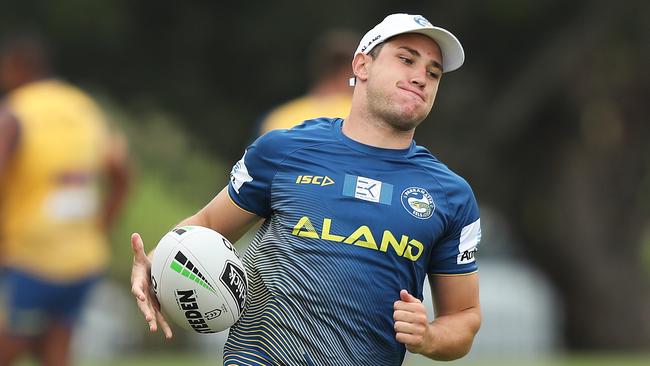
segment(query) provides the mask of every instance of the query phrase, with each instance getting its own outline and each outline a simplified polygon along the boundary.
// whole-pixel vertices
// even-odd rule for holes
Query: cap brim
[[[443,73],[450,72],[460,68],[464,62],[465,56],[464,51],[460,42],[453,34],[446,30],[438,27],[434,27],[432,28],[418,28],[406,33],[419,33],[427,36],[434,40],[438,45],[440,47],[443,58]]]

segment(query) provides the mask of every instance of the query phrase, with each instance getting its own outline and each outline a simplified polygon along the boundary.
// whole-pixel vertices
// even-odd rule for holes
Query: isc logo
[[[302,175],[299,175],[296,180],[295,183],[300,184],[312,184],[316,185],[325,186],[330,185],[335,183],[332,179],[327,176]]]

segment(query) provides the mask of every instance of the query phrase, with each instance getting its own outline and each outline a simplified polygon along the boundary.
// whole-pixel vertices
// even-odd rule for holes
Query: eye
[[[434,79],[438,79],[440,78],[440,74],[439,72],[429,71],[427,73],[429,77]]]
[[[413,64],[413,62],[410,58],[403,56],[399,56],[399,59],[404,63],[409,65]]]

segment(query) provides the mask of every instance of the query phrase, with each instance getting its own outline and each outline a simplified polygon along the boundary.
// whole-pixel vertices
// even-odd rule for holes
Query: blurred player
[[[261,123],[259,135],[275,129],[288,129],[306,120],[321,117],[338,117],[343,118],[348,115],[351,106],[352,88],[347,84],[352,72],[350,65],[351,61],[351,56],[358,42],[358,36],[352,31],[340,29],[334,29],[321,36],[311,45],[309,66],[313,84],[307,94],[287,102],[271,110]]]
[[[42,365],[65,365],[69,363],[69,352],[72,328],[81,310],[84,299],[105,270],[109,259],[106,232],[125,196],[128,175],[125,165],[125,142],[121,139],[111,138],[103,114],[90,97],[80,90],[52,75],[45,46],[35,35],[19,35],[6,40],[0,47],[0,86],[5,94],[0,111],[0,261],[4,286],[3,322],[0,326],[0,365],[10,365],[25,353],[33,352]]]
[[[249,147],[231,172],[231,182],[208,205],[182,223],[211,227],[234,240],[245,225],[259,217],[266,219],[244,256],[250,290],[244,314],[230,330],[224,357],[224,365],[400,365],[407,350],[440,360],[456,359],[468,353],[481,321],[475,255],[480,238],[480,222],[477,204],[469,185],[413,140],[415,128],[426,118],[432,108],[442,73],[457,69],[464,61],[463,49],[456,37],[444,29],[432,26],[423,16],[391,14],[363,37],[351,62],[356,85],[348,118],[318,118],[291,129],[268,132]],[[160,326],[168,338],[172,333],[149,291],[149,262],[138,234],[132,235],[132,244],[135,256],[132,275],[133,292],[152,332]],[[429,276],[437,316],[429,322],[422,302],[424,277]]]

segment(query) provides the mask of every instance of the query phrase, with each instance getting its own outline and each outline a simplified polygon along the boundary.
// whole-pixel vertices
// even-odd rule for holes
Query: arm
[[[481,319],[478,285],[478,273],[468,275],[448,276],[429,275],[436,316],[432,322],[428,323],[425,306],[419,300],[411,295],[405,290],[400,291],[400,299],[395,304],[394,312],[396,337],[399,342],[404,343],[409,351],[422,354],[436,360],[454,360],[462,357],[469,352],[474,338],[480,327]]]
[[[260,217],[239,207],[230,199],[227,186],[219,192],[215,198],[198,212],[194,215],[182,221],[178,226],[191,225],[197,225],[211,228],[228,238],[230,242],[235,243],[246,231],[250,225]]]
[[[212,228],[226,237],[233,242],[243,233],[244,229],[254,221],[257,216],[240,208],[233,203],[229,196],[226,186],[211,202],[194,215],[182,221],[179,225],[197,225]],[[161,313],[155,296],[150,290],[150,279],[151,259],[153,251],[147,256],[144,251],[144,247],[140,234],[134,233],[131,238],[131,242],[134,255],[131,280],[133,293],[137,300],[138,306],[144,315],[151,332],[157,331],[159,324],[168,339],[172,337],[171,329]]]
[[[12,115],[8,109],[4,108],[0,108],[0,184],[2,183],[3,177],[7,166],[17,147],[19,139],[19,130],[20,132],[19,124],[16,118]],[[0,195],[0,203],[4,197]],[[0,240],[0,247],[2,246],[2,242]],[[1,255],[2,250],[0,250]]]
[[[104,205],[102,216],[102,226],[106,231],[111,227],[119,210],[123,207],[130,184],[131,178],[131,168],[128,163],[128,149],[126,139],[122,134],[115,133],[111,138],[106,159],[105,166],[106,175],[108,180],[108,190]]]
[[[9,110],[5,108],[0,108],[0,178],[2,178],[4,171],[18,144],[19,136],[19,124],[17,120]]]

